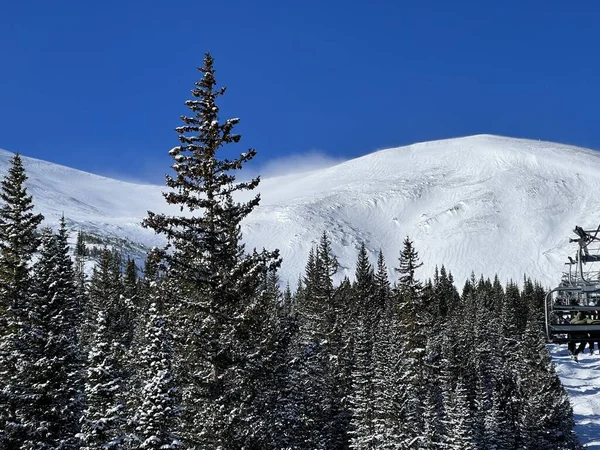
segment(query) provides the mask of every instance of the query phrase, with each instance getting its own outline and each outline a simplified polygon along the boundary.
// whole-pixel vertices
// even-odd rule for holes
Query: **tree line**
[[[442,265],[431,280],[419,280],[415,274],[421,263],[411,240],[406,238],[394,268],[398,279],[393,283],[381,249],[374,265],[364,244],[358,250],[354,279],[333,283],[338,266],[326,232],[309,253],[305,270],[294,289],[280,286],[277,271],[281,261],[277,250],[246,250],[241,240],[241,222],[259,204],[259,195],[241,203],[236,194],[257,188],[260,178],[238,183],[234,173],[257,154],[252,148],[233,159],[219,158],[216,151],[241,139],[233,130],[239,119],[220,121],[217,100],[226,90],[217,88],[212,56],[207,55],[187,106],[192,112],[176,130],[181,144],[171,150],[174,174],[167,177],[166,201],[182,210],[180,215],[149,213],[143,224],[167,238],[167,247],[149,252],[140,278],[134,262],[105,247],[89,278],[85,271],[85,241],[80,233],[72,260],[64,218],[57,231],[38,229],[44,217],[33,212],[33,200],[25,188],[26,174],[18,154],[1,185],[0,232],[0,448],[5,449],[427,449],[579,449],[570,403],[550,360],[542,332],[543,288],[525,277],[522,286],[472,276],[459,295],[450,272]]]

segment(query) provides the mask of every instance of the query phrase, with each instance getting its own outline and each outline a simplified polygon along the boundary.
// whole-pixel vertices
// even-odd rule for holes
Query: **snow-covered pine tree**
[[[86,291],[86,282],[85,263],[88,256],[88,252],[85,239],[85,236],[82,231],[78,231],[76,240],[75,251],[75,262],[74,267],[77,291],[80,303],[83,305],[85,301]]]
[[[402,375],[399,365],[402,358],[402,337],[399,330],[399,322],[396,310],[391,307],[386,309],[384,314],[376,330],[373,352],[373,358],[377,363],[374,368],[373,384],[374,388],[374,425],[375,433],[372,441],[376,449],[401,449],[404,438],[403,426],[404,416],[401,406],[403,404],[405,392],[404,385],[401,381]]]
[[[124,295],[133,306],[133,310],[137,312],[138,302],[138,270],[136,264],[134,260],[128,257],[125,267],[125,271],[123,280],[124,288]]]
[[[136,282],[136,292],[138,306],[133,324],[133,334],[130,348],[126,350],[128,357],[127,371],[129,376],[128,389],[137,395],[128,396],[128,408],[131,416],[139,407],[141,399],[139,394],[147,381],[146,374],[147,369],[139,355],[145,351],[148,344],[146,333],[146,325],[150,321],[149,310],[152,302],[159,302],[163,308],[165,319],[170,322],[172,315],[164,306],[165,291],[162,287],[161,282],[160,268],[162,257],[162,252],[156,248],[152,248],[147,254],[143,270],[144,277]],[[131,437],[134,433],[131,420],[126,430]],[[175,328],[171,325],[169,332],[173,332]]]
[[[30,296],[30,280],[29,263],[39,244],[39,239],[35,231],[43,219],[42,215],[33,213],[33,202],[24,184],[27,178],[20,156],[15,153],[8,172],[1,184],[0,197],[3,203],[0,209],[0,448],[14,449],[21,448],[26,439],[39,433],[34,424],[21,414],[22,408],[29,403],[28,395],[30,387],[26,385],[21,372],[27,368],[26,362],[31,362],[34,355],[29,354],[29,346],[28,339],[33,336],[31,318],[36,316]]]
[[[295,432],[298,428],[297,405],[294,400],[294,386],[292,379],[294,364],[291,345],[297,329],[296,319],[291,314],[291,298],[287,301],[281,293],[279,286],[279,279],[276,272],[273,271],[265,276],[265,287],[261,295],[264,308],[260,308],[270,317],[264,317],[261,321],[262,326],[263,344],[268,350],[261,362],[262,370],[253,382],[256,387],[257,394],[253,402],[249,404],[247,416],[252,422],[248,425],[249,435],[253,435],[252,442],[261,448],[266,449],[294,448],[298,441]]]
[[[496,450],[507,448],[520,448],[521,440],[521,436],[519,432],[519,423],[522,394],[519,389],[517,377],[517,371],[508,364],[501,368],[498,375],[492,396],[492,405],[486,416],[485,437],[486,445],[490,448]]]
[[[472,450],[479,447],[473,438],[472,417],[464,381],[459,378],[453,391],[445,392],[446,400],[445,404],[446,420],[446,429],[445,444],[442,448],[450,450]]]
[[[557,375],[546,346],[543,333],[537,320],[534,316],[527,324],[523,338],[523,344],[520,348],[519,370],[524,398],[520,426],[520,431],[525,448],[576,450],[581,448],[573,429],[574,425],[573,412],[568,396]]]
[[[30,441],[31,448],[48,448],[75,449],[80,447],[75,436],[79,428],[79,415],[81,411],[82,393],[82,368],[78,345],[77,330],[81,316],[76,290],[72,260],[69,254],[68,233],[64,219],[62,217],[58,234],[54,235],[50,229],[43,230],[40,256],[33,269],[33,294],[32,299],[35,303],[37,312],[34,323],[36,345],[31,344],[30,350],[36,354],[26,375],[31,391],[31,399],[29,416],[37,423],[36,429],[44,431],[35,441]]]
[[[442,321],[445,319],[449,312],[455,309],[458,305],[459,297],[455,287],[452,283],[444,265],[442,265],[439,272],[439,277],[436,283],[434,283],[434,294],[436,307],[434,312],[437,318]]]
[[[415,275],[415,271],[422,265],[411,240],[407,237],[404,241],[397,270],[399,278],[395,291],[396,308],[398,312],[399,328],[403,349],[403,357],[398,367],[401,377],[401,382],[405,389],[405,400],[402,407],[404,419],[405,437],[409,442],[416,438],[422,428],[422,407],[425,399],[421,398],[427,392],[423,388],[425,383],[424,370],[424,359],[426,351],[427,335],[427,327],[431,325],[423,305],[422,292],[422,285]]]
[[[208,52],[200,69],[202,76],[192,91],[194,99],[185,102],[193,114],[182,117],[184,124],[176,128],[181,144],[170,151],[176,175],[167,177],[167,186],[172,189],[165,194],[166,201],[195,214],[173,216],[149,212],[144,225],[165,236],[173,250],[167,256],[168,270],[166,275],[172,301],[178,303],[177,324],[181,338],[178,349],[180,375],[186,375],[183,385],[183,428],[187,439],[208,448],[252,446],[252,436],[248,436],[248,420],[245,402],[254,397],[252,379],[260,369],[265,350],[259,340],[260,321],[263,315],[255,309],[260,307],[262,302],[257,302],[265,267],[274,268],[279,265],[278,251],[247,254],[241,242],[240,222],[259,204],[260,195],[241,203],[234,201],[234,194],[252,190],[258,186],[259,178],[237,183],[234,173],[255,156],[256,150],[250,149],[234,159],[219,159],[218,152],[226,145],[240,142],[241,136],[232,132],[239,120],[235,118],[219,123],[219,108],[215,100],[226,92],[224,88],[216,89],[214,61]],[[255,345],[255,352],[243,355],[242,348]]]
[[[420,299],[419,297],[422,287],[422,283],[415,277],[415,271],[423,265],[419,259],[418,253],[415,249],[412,242],[409,237],[406,237],[403,242],[403,247],[400,253],[399,260],[399,265],[396,271],[399,276],[397,285],[397,289],[400,294],[409,296],[416,308]]]
[[[125,438],[123,430],[125,419],[123,394],[124,390],[120,360],[121,348],[115,342],[107,320],[106,313],[103,309],[96,309],[97,313],[95,326],[90,341],[90,345],[86,363],[85,400],[85,407],[80,421],[81,427],[78,437],[80,440],[81,450],[120,449],[124,448]]]
[[[373,268],[369,260],[365,244],[363,242],[360,247],[355,272],[355,280],[353,286],[356,298],[356,303],[360,314],[366,317],[369,316],[374,320],[374,314],[369,314],[374,307],[375,282],[374,281],[375,276]]]
[[[140,379],[141,383],[136,396],[136,408],[130,426],[134,432],[128,447],[135,449],[153,450],[166,449],[176,449],[181,447],[181,442],[175,437],[176,421],[179,414],[179,393],[176,386],[172,364],[172,352],[171,345],[172,339],[165,314],[161,311],[160,296],[157,288],[148,310],[145,315],[146,319],[143,325],[143,343],[140,343],[138,356],[141,369]]]
[[[375,299],[379,309],[385,311],[389,306],[389,301],[391,294],[391,284],[389,280],[388,271],[382,250],[380,249],[378,255],[376,271],[374,275],[374,279],[376,290]]]
[[[338,440],[341,433],[345,433],[346,429],[342,429],[334,424],[334,420],[348,417],[339,415],[341,411],[340,397],[336,396],[334,391],[339,388],[335,382],[338,366],[339,337],[341,331],[336,327],[337,309],[335,300],[332,276],[337,268],[337,263],[332,255],[328,237],[324,233],[318,246],[310,250],[301,289],[296,294],[296,307],[299,329],[292,344],[295,360],[294,369],[291,378],[293,385],[291,395],[297,406],[299,419],[296,424],[295,437],[297,442],[305,442],[306,448],[335,448],[333,442]]]
[[[143,269],[143,275],[142,279],[138,280],[137,289],[139,300],[140,310],[142,311],[147,310],[147,306],[149,306],[149,300],[151,296],[155,294],[155,287],[158,281],[162,279],[163,276],[162,267],[163,252],[154,246],[147,254]]]
[[[122,331],[122,338],[120,342],[128,352],[131,348],[135,328],[140,325],[138,320],[141,313],[139,302],[138,287],[138,280],[137,267],[134,260],[128,258],[125,264],[125,271],[121,274],[121,259],[119,255],[119,259],[115,258],[115,262],[118,262],[118,268],[115,267],[115,273],[117,274],[122,287],[122,294],[119,300],[120,305],[119,309],[120,313],[119,321],[124,327]]]
[[[474,406],[473,423],[474,437],[480,442],[485,441],[486,429],[486,418],[492,407],[492,397],[497,373],[502,364],[502,357],[501,353],[502,341],[500,319],[497,312],[491,309],[493,304],[489,297],[494,293],[476,292],[474,303],[476,310],[475,316],[468,315],[467,326],[471,331],[462,330],[462,332],[470,334],[469,345],[471,349],[464,352],[466,361],[463,365],[466,369],[463,373],[463,379],[468,379],[470,384],[470,391],[474,397]]]
[[[373,357],[373,349],[376,330],[384,313],[385,301],[378,301],[377,295],[378,291],[373,268],[369,260],[364,242],[360,248],[355,273],[355,282],[353,286],[354,308],[354,320],[346,328],[347,337],[346,341],[354,343],[353,355],[355,359],[351,368],[352,388],[350,396],[350,406],[352,414],[350,423],[351,447],[360,449],[375,448],[375,400],[374,395],[375,389],[373,377],[376,362]]]
[[[125,320],[130,314],[123,313],[126,306],[123,300],[123,285],[121,281],[120,255],[104,247],[100,260],[93,270],[89,285],[89,298],[86,306],[83,330],[86,361],[85,405],[80,434],[83,449],[104,445],[119,449],[125,440],[126,406],[130,403],[127,393],[129,389],[131,370],[127,350],[124,344],[133,329],[133,325]]]
[[[351,370],[352,366],[354,337],[349,332],[352,326],[351,285],[348,279],[343,280],[337,290],[333,284],[333,277],[338,270],[338,262],[332,251],[331,241],[325,231],[321,237],[317,250],[315,264],[317,276],[317,281],[314,291],[314,301],[321,306],[321,313],[325,319],[325,336],[326,344],[323,348],[328,376],[327,396],[328,406],[325,418],[326,424],[325,435],[327,448],[346,448],[348,441],[348,433],[351,413],[349,399],[352,388]]]
[[[443,407],[443,396],[439,373],[434,379],[428,380],[427,394],[423,406],[423,418],[424,426],[422,431],[421,448],[424,450],[437,450],[443,447],[443,433],[444,427],[443,425],[446,421],[445,410]]]
[[[521,307],[521,297],[518,286],[512,282],[507,285],[503,299],[504,300],[501,311],[501,326],[503,339],[502,342],[502,353],[505,358],[515,360],[518,356],[518,351],[521,344],[521,335],[524,330],[524,325],[527,319],[526,312],[524,317],[519,316],[519,311]]]
[[[352,391],[350,397],[351,418],[349,435],[350,439],[350,448],[364,450],[377,448],[377,444],[375,411],[376,407],[375,398],[373,349],[371,329],[363,317],[361,317],[354,332],[357,339],[354,366],[352,372]]]

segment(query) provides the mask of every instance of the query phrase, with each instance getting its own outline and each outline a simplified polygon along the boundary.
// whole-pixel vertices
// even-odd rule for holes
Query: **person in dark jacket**
[[[590,354],[594,354],[594,345],[596,341],[598,344],[598,350],[600,354],[600,331],[591,331],[588,333],[590,338],[589,343]],[[598,320],[598,311],[594,311],[592,316],[590,318],[590,323],[594,325],[600,325],[600,320]]]
[[[570,333],[570,336],[573,341],[570,341],[568,345],[569,350],[575,360],[577,360],[577,355],[583,352],[590,338],[588,333],[584,331],[580,332],[574,332]],[[592,321],[586,317],[585,312],[579,311],[575,318],[572,319],[570,323],[573,325],[583,325],[588,324]],[[575,341],[580,342],[576,349],[576,345]]]

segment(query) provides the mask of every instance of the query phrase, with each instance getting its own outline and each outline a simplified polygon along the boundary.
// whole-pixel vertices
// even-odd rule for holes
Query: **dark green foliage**
[[[122,363],[123,349],[115,343],[115,338],[110,329],[111,327],[104,312],[101,308],[97,313],[95,325],[91,336],[89,350],[86,363],[87,367],[87,374],[85,384],[85,406],[81,420],[81,430],[78,436],[81,442],[81,450],[95,450],[99,448],[116,449],[124,448],[125,434],[124,428],[126,420],[125,407],[126,402]]]
[[[192,91],[194,99],[185,102],[192,114],[182,117],[183,125],[176,128],[181,144],[171,150],[175,175],[167,175],[167,186],[171,189],[165,194],[166,202],[195,214],[171,216],[149,212],[144,224],[167,238],[172,251],[165,254],[168,267],[165,281],[169,294],[165,300],[174,318],[178,334],[175,351],[178,357],[177,369],[182,385],[182,397],[184,408],[182,419],[183,438],[193,444],[208,448],[259,448],[261,430],[248,426],[259,420],[253,400],[258,394],[264,360],[269,352],[273,328],[268,323],[273,319],[266,304],[271,297],[263,296],[264,276],[279,265],[278,253],[265,251],[246,253],[241,241],[240,222],[260,203],[258,195],[243,203],[234,202],[234,194],[252,190],[258,186],[259,178],[237,183],[234,173],[257,154],[253,149],[243,152],[235,159],[220,159],[218,154],[223,146],[240,142],[241,136],[232,132],[239,119],[229,119],[220,124],[216,100],[225,93],[225,88],[217,89],[212,56],[206,53],[203,67],[199,68],[203,76]]]
[[[381,249],[378,254],[377,265],[376,271],[374,277],[374,281],[376,290],[375,297],[375,301],[378,306],[378,309],[385,310],[391,305],[389,305],[391,294],[391,286],[388,275],[388,270]]]
[[[135,395],[133,416],[129,425],[133,434],[129,438],[129,447],[137,449],[176,449],[181,447],[180,441],[175,437],[173,432],[176,428],[176,421],[179,414],[179,401],[173,369],[173,358],[171,345],[172,339],[165,314],[160,311],[160,289],[156,287],[154,298],[150,299],[149,308],[144,315],[146,319],[141,325],[143,330],[142,341],[138,344],[139,372],[140,381]]]
[[[411,241],[407,239],[400,258],[399,281],[391,292],[381,252],[376,273],[369,264],[364,245],[359,252],[355,283],[342,282],[331,299],[324,295],[330,284],[318,285],[325,278],[320,259],[324,248],[331,252],[328,240],[310,251],[305,275],[295,298],[300,325],[294,362],[291,366],[292,398],[290,430],[285,444],[292,448],[345,448],[368,449],[406,448],[433,449],[567,448],[576,450],[580,448],[573,431],[572,411],[555,375],[539,329],[539,315],[529,313],[531,325],[522,325],[523,302],[529,312],[540,306],[544,291],[526,283],[523,295],[513,283],[504,290],[498,280],[470,277],[461,298],[454,287],[452,277],[444,267],[424,287],[415,275],[420,263]],[[345,346],[339,344],[335,325],[343,323]],[[335,389],[331,382],[343,387],[346,376],[353,381],[349,391]],[[331,442],[330,427],[337,427],[339,439]],[[350,414],[350,422],[338,421],[345,408]],[[349,403],[336,401],[343,392],[348,392]],[[302,442],[304,446],[293,447],[290,442]],[[543,409],[555,411],[553,415],[543,413]],[[541,353],[547,363],[539,364]],[[350,355],[344,353],[349,348],[353,349]]]
[[[352,344],[348,342],[345,325],[350,319],[349,298],[347,294],[350,287],[349,282],[343,283],[337,291],[333,288],[332,277],[337,269],[337,262],[332,253],[329,238],[323,234],[319,245],[310,252],[302,289],[296,296],[296,308],[298,316],[299,331],[294,344],[294,351],[298,362],[294,375],[300,388],[295,394],[299,407],[298,438],[306,440],[307,448],[342,448],[347,442],[347,433],[350,416],[345,404],[350,385],[348,360],[351,356],[348,351]]]
[[[35,363],[38,354],[33,350],[36,346],[35,320],[39,313],[37,306],[30,301],[31,289],[31,280],[28,265],[39,244],[39,239],[36,229],[43,219],[42,215],[33,213],[33,203],[24,184],[27,178],[20,157],[17,153],[13,158],[8,174],[1,182],[0,198],[3,203],[0,209],[0,378],[2,385],[0,391],[0,446],[9,449],[21,448],[24,443],[37,440],[41,434],[29,403],[30,395],[39,400],[39,396],[27,382],[27,373]]]
[[[36,448],[79,448],[74,435],[78,432],[82,398],[82,362],[79,355],[77,330],[81,316],[76,290],[73,266],[69,253],[67,230],[63,219],[60,223],[59,233],[55,235],[47,228],[42,234],[42,244],[39,259],[33,269],[33,286],[32,299],[37,313],[32,319],[32,332],[29,346],[29,350],[34,358],[25,374],[27,383],[30,388],[29,415],[39,431],[43,430],[41,434],[31,445]]]
[[[74,267],[76,283],[78,298],[81,303],[84,301],[86,292],[86,282],[85,263],[89,253],[86,246],[85,234],[80,231],[78,231],[75,249],[75,263]]]
[[[80,435],[83,448],[94,448],[99,444],[119,449],[126,437],[125,423],[127,415],[128,396],[131,380],[131,372],[128,351],[133,335],[134,328],[131,307],[124,295],[121,267],[121,256],[116,252],[105,248],[99,262],[94,268],[89,287],[89,297],[86,307],[83,328],[84,347],[86,356],[87,374],[85,386],[85,407]]]

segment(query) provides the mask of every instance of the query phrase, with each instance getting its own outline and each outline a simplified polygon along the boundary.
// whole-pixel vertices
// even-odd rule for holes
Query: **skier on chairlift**
[[[585,348],[588,343],[590,337],[587,332],[570,332],[571,341],[569,341],[568,346],[569,351],[575,361],[577,361],[577,355],[583,352]],[[587,318],[585,312],[579,311],[576,316],[572,319],[570,323],[574,325],[583,325],[591,323],[591,320]],[[575,340],[580,344],[575,349],[576,345]]]

